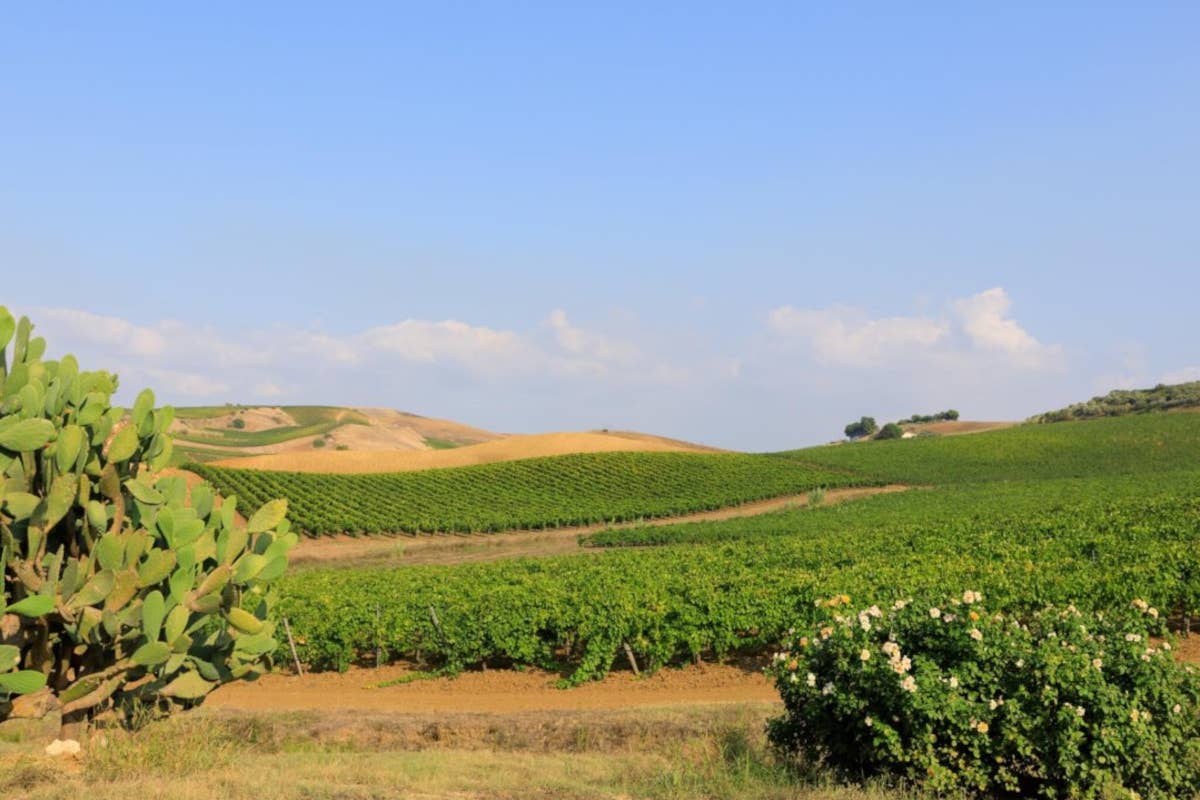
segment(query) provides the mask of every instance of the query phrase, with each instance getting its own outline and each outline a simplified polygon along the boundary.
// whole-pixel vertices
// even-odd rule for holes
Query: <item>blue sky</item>
[[[389,406],[510,431],[629,426],[734,447],[771,448],[829,439],[861,413],[884,419],[953,406],[969,417],[1017,418],[1116,387],[1200,377],[1194,322],[1199,270],[1200,6],[1192,4],[828,4],[411,4],[207,4],[190,8],[128,4],[117,8],[75,3],[8,9],[0,26],[0,302],[32,315],[52,347],[121,373],[126,394],[151,384],[165,402],[313,402]]]

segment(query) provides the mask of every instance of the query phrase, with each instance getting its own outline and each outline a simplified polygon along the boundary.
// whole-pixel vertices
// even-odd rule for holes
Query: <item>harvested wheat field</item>
[[[469,466],[498,462],[581,453],[616,452],[716,452],[714,448],[640,433],[583,432],[515,435],[483,443],[443,450],[339,451],[297,452],[228,459],[212,462],[216,466],[263,470],[309,472],[327,474],[352,474],[415,471],[427,469]]]

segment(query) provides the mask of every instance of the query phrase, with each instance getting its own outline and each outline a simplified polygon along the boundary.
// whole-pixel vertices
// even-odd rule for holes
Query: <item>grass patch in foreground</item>
[[[747,798],[751,800],[904,800],[912,795],[897,791],[834,786],[799,777],[768,750],[762,731],[767,708],[723,708],[628,712],[565,719],[560,715],[467,716],[430,719],[401,716],[221,715],[198,712],[150,725],[135,734],[113,733],[105,746],[93,747],[77,769],[63,769],[62,763],[32,755],[0,761],[0,796],[45,800],[84,795],[94,800],[123,800],[130,796],[204,800],[216,796],[238,800],[446,797],[499,798],[648,798],[668,800],[699,798]]]

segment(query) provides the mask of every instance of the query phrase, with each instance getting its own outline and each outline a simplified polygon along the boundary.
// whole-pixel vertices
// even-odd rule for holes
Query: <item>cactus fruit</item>
[[[154,409],[154,394],[144,390],[128,412],[111,406],[118,378],[105,372],[81,372],[73,356],[43,362],[44,340],[31,337],[33,325],[0,307],[0,721],[10,697],[49,688],[61,705],[65,725],[77,726],[104,708],[154,707],[164,711],[197,702],[219,683],[257,674],[277,648],[270,613],[274,584],[286,566],[288,549],[298,540],[286,520],[286,501],[269,502],[245,523],[237,516],[235,497],[221,499],[204,483],[189,489],[185,477],[163,474],[173,451],[167,430],[174,415],[169,408]]]

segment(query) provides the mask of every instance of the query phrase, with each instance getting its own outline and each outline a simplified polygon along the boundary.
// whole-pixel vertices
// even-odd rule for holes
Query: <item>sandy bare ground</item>
[[[366,537],[330,536],[303,539],[291,552],[291,562],[296,565],[383,566],[388,565],[451,564],[487,561],[520,557],[544,557],[584,552],[597,553],[603,549],[580,547],[579,536],[613,527],[621,528],[670,525],[687,522],[714,521],[758,515],[791,508],[806,507],[809,502],[808,494],[798,494],[686,515],[610,525],[601,524],[555,529],[488,534],[376,535]],[[879,487],[863,487],[826,490],[823,504],[834,504],[874,495],[908,490],[908,486],[897,484]]]
[[[704,663],[664,669],[636,678],[622,663],[606,679],[566,690],[554,687],[559,675],[535,669],[520,671],[501,669],[466,672],[457,677],[426,679],[393,686],[380,685],[414,674],[413,664],[399,663],[374,669],[355,667],[345,673],[327,672],[303,675],[276,673],[254,682],[234,682],[218,689],[205,701],[205,708],[245,711],[289,711],[322,710],[456,714],[500,714],[550,712],[576,712],[715,704],[779,704],[779,695],[762,671],[767,658],[754,656],[723,664]],[[1200,664],[1200,635],[1177,639],[1175,650],[1176,661]]]
[[[461,445],[470,445],[502,438],[500,434],[452,421],[422,416],[390,409],[372,408],[341,409],[339,416],[343,419],[367,417],[367,424],[344,424],[326,435],[294,438],[277,444],[239,447],[221,443],[185,442],[186,447],[224,453],[234,457],[291,453],[300,455],[312,453],[314,440],[324,439],[326,449],[333,450],[340,446],[355,451],[430,450],[426,438],[439,439]],[[182,434],[203,434],[228,429],[235,418],[243,420],[245,432],[258,432],[298,425],[297,421],[283,408],[262,406],[231,410],[228,414],[202,419],[175,419],[170,431]]]
[[[388,438],[382,434],[389,434],[403,438],[416,437],[419,441],[416,449],[428,449],[425,439],[437,439],[452,442],[459,445],[472,445],[503,438],[504,435],[454,421],[418,415],[391,409],[377,408],[355,408],[370,421],[370,426],[358,426],[360,430],[352,430],[349,426],[339,429],[335,434],[336,443],[349,445],[352,450],[361,449],[379,450],[396,449],[387,446]]]
[[[555,688],[559,675],[539,670],[468,672],[453,678],[436,678],[392,686],[379,685],[412,674],[411,665],[389,665],[377,669],[353,668],[346,673],[326,672],[299,676],[280,674],[267,675],[255,682],[233,682],[215,691],[204,701],[207,708],[248,711],[357,710],[377,712],[398,711],[417,713],[495,713],[593,710],[720,703],[777,702],[778,694],[756,664],[741,666],[709,664],[691,665],[681,669],[668,668],[639,678],[628,672],[615,672],[604,680],[569,689]]]
[[[437,468],[468,466],[505,461],[580,453],[611,452],[714,452],[711,448],[644,434],[591,432],[512,435],[483,443],[444,450],[396,450],[373,452],[323,450],[258,456],[215,461],[215,465],[238,468],[342,474],[411,471]]]
[[[911,430],[918,433],[923,431],[943,435],[953,435],[975,433],[1012,427],[1020,423],[1009,421],[967,421],[945,421],[901,426],[906,430]]]
[[[218,416],[201,418],[175,418],[170,428],[171,433],[191,433],[213,431],[221,431],[229,429],[233,420],[239,418],[243,420],[244,426],[241,430],[248,432],[258,432],[275,428],[293,426],[297,425],[296,420],[282,408],[265,406],[250,408],[231,408],[229,412]]]

